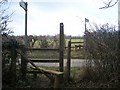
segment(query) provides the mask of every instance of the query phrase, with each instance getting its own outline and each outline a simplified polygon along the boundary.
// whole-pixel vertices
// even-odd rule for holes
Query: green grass
[[[71,42],[84,42],[84,39],[71,39]],[[68,46],[68,41],[70,41],[70,39],[65,39],[66,46]],[[80,43],[76,44],[72,44],[71,46],[77,45],[81,44],[79,45],[83,45],[83,43]]]
[[[76,39],[71,39],[71,42],[84,42],[84,39],[78,38]],[[36,46],[36,48],[41,46],[38,44],[42,42],[37,40],[34,45],[35,48]],[[47,40],[49,45],[54,42],[53,39],[49,39]],[[65,39],[65,44],[66,48],[68,45],[68,41],[70,41],[70,39]],[[83,45],[83,43],[79,43],[77,44],[72,44],[72,46],[76,45],[80,45],[78,44]]]

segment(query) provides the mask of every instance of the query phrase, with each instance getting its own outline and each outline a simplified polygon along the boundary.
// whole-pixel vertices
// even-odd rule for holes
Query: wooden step
[[[29,58],[27,59],[33,62],[44,63],[59,63],[59,59],[41,59],[33,58]]]
[[[31,68],[34,70],[39,70],[35,72],[44,72],[50,74],[58,75],[62,75],[64,73],[62,72],[53,70],[49,70],[44,68],[38,67],[37,69],[33,67]]]
[[[45,73],[57,75],[63,75],[63,72],[56,71],[52,70],[47,70],[44,68],[37,67],[32,61],[28,60],[28,62],[34,67],[30,67],[34,70],[37,70],[42,73]]]
[[[51,70],[43,70],[46,72],[51,73],[57,75],[62,75],[63,73],[63,72]]]

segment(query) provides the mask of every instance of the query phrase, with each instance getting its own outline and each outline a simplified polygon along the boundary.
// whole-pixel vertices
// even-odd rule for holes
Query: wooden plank
[[[37,69],[33,67],[31,68],[35,70],[40,70],[39,72],[43,71],[43,72],[56,75],[62,75],[64,73],[62,72],[61,72],[53,70],[49,70],[44,68],[38,67],[38,69]],[[35,72],[35,71],[34,70],[34,72]],[[38,72],[39,71],[37,71],[37,72]]]
[[[43,72],[56,75],[60,75],[64,73],[62,72],[53,70],[49,70],[44,68],[38,67],[38,69],[37,69],[33,67],[32,68],[32,69],[37,70],[39,69],[40,71],[39,72],[43,71]]]
[[[59,59],[38,59],[32,58],[28,58],[29,60],[33,62],[44,63],[59,63]]]
[[[72,47],[70,48],[74,48],[76,47]],[[64,47],[67,48],[69,47]]]
[[[64,73],[62,72],[51,70],[47,70],[43,68],[37,67],[32,61],[28,60],[34,67],[33,68],[34,70],[38,70],[43,73],[55,74],[56,76],[56,74],[59,75]]]
[[[71,48],[77,48],[75,46],[71,46]],[[83,47],[81,44],[80,47]],[[67,48],[69,47],[64,47]]]
[[[71,42],[71,44],[80,43],[85,43],[83,42]]]
[[[46,48],[27,48],[28,52],[30,50],[37,51],[35,50],[46,51],[59,51],[59,49]]]
[[[54,74],[55,76],[54,85],[54,89],[55,89],[59,88],[60,84],[60,81],[62,81],[62,77],[59,77],[62,75],[63,76],[64,73],[62,72],[50,70],[47,70],[43,68],[38,68],[32,61],[28,60],[34,67],[32,68],[35,70],[39,70],[37,72],[44,74],[47,76],[47,74]],[[36,74],[36,72],[32,72],[35,74]],[[29,71],[29,73],[30,73],[30,72]]]
[[[47,70],[43,69],[44,72],[46,72],[57,75],[63,75],[63,72],[56,71],[52,70]]]
[[[39,68],[32,62],[33,61],[28,60],[27,60],[29,63],[37,69]]]

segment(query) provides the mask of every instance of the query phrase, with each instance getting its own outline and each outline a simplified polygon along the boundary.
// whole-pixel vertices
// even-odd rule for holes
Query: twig
[[[120,0],[117,0],[114,4],[110,5],[111,4],[113,0],[112,0],[107,3],[103,2],[106,6],[99,8],[100,9],[106,9],[112,7],[117,4],[117,2]]]

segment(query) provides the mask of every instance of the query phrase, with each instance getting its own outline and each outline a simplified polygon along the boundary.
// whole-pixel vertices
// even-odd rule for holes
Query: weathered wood
[[[28,50],[37,51],[35,50],[44,51],[59,51],[59,49],[46,48],[27,48],[27,50]]]
[[[28,58],[29,60],[33,62],[44,63],[59,63],[59,59],[40,59]]]
[[[11,75],[12,75],[11,80],[11,84],[14,88],[16,85],[16,60],[17,54],[14,41],[12,42],[11,55]]]
[[[27,59],[26,61],[27,57],[26,50],[23,46],[22,48],[22,52],[21,59],[21,66],[22,78],[25,79],[26,79],[26,75],[27,65]]]
[[[60,61],[59,66],[60,64],[60,68],[59,68],[62,73],[64,69],[64,61],[63,63],[64,57],[64,24],[62,23],[60,23],[60,50],[59,54],[61,54],[59,56],[60,60],[59,58]]]
[[[63,72],[53,70],[49,70],[44,68],[39,67],[37,68],[32,67],[32,69],[37,70],[39,70],[39,72],[43,72],[49,74],[59,75],[63,75]]]
[[[71,44],[80,43],[85,43],[81,41],[82,42],[71,42]]]
[[[51,70],[47,70],[43,68],[37,67],[32,61],[28,60],[34,67],[33,69],[38,70],[44,73],[45,72],[51,74],[56,74],[59,75],[64,73],[62,72]]]
[[[68,43],[68,47],[67,58],[67,63],[65,73],[65,79],[68,80],[70,79],[70,73],[71,61],[71,39]]]
[[[60,75],[55,75],[54,86],[54,90],[58,90],[59,87],[60,89],[60,84],[61,80],[60,82],[61,78]]]
[[[75,48],[75,46],[71,46],[71,48]],[[80,45],[80,47],[85,47],[81,45]],[[64,47],[67,48],[69,47]]]
[[[61,75],[65,74],[62,72],[51,70],[47,70],[43,68],[40,68],[36,70],[39,70],[40,73],[41,71],[45,73],[46,74],[53,74],[54,76],[54,88],[55,90],[59,88],[60,88],[61,78],[62,78]],[[35,69],[36,69],[36,68],[35,67]],[[35,72],[35,74],[36,74],[36,73]]]
[[[54,83],[54,87],[55,89],[60,87],[60,83],[61,77],[59,77],[65,73],[57,71],[51,70],[47,70],[43,68],[38,67],[40,68],[38,68],[32,61],[28,60],[34,67],[31,67],[35,70],[39,70],[37,71],[43,74],[52,74],[55,75]],[[37,74],[36,72],[35,75]],[[47,76],[48,75],[46,75],[46,76]]]
[[[32,72],[28,71],[27,72],[28,73],[32,73],[36,75],[37,73],[41,73],[44,74],[49,77],[50,74],[50,76],[55,75],[54,88],[59,88],[60,84],[60,80],[61,82],[63,77],[64,72],[63,74],[64,68],[64,60],[63,62],[64,58],[64,51],[65,47],[64,36],[64,27],[63,23],[60,23],[60,39],[59,40],[60,44],[59,49],[44,48],[27,48],[23,50],[26,51],[24,50],[31,51],[29,50],[33,51],[37,50],[44,51],[58,51],[59,53],[59,60],[55,59],[49,60],[51,59],[45,59],[47,60],[42,59],[44,60],[40,59],[41,60],[37,59],[29,59],[25,60],[27,59],[23,56],[21,57],[22,65],[21,64],[22,68],[22,72],[25,73],[26,71],[26,68],[25,70],[23,69],[27,67],[24,67],[28,65],[26,65],[26,61],[30,63],[34,68],[32,68],[36,71],[30,71]],[[42,68],[37,67],[33,62],[45,62],[49,63],[54,62],[59,62],[59,71],[50,70]],[[26,55],[26,52],[24,52],[24,55]]]
[[[63,75],[63,72],[56,71],[52,70],[47,70],[43,69],[44,72],[46,72],[56,75]]]
[[[32,61],[28,60],[26,61],[28,62],[37,69],[39,69]]]

